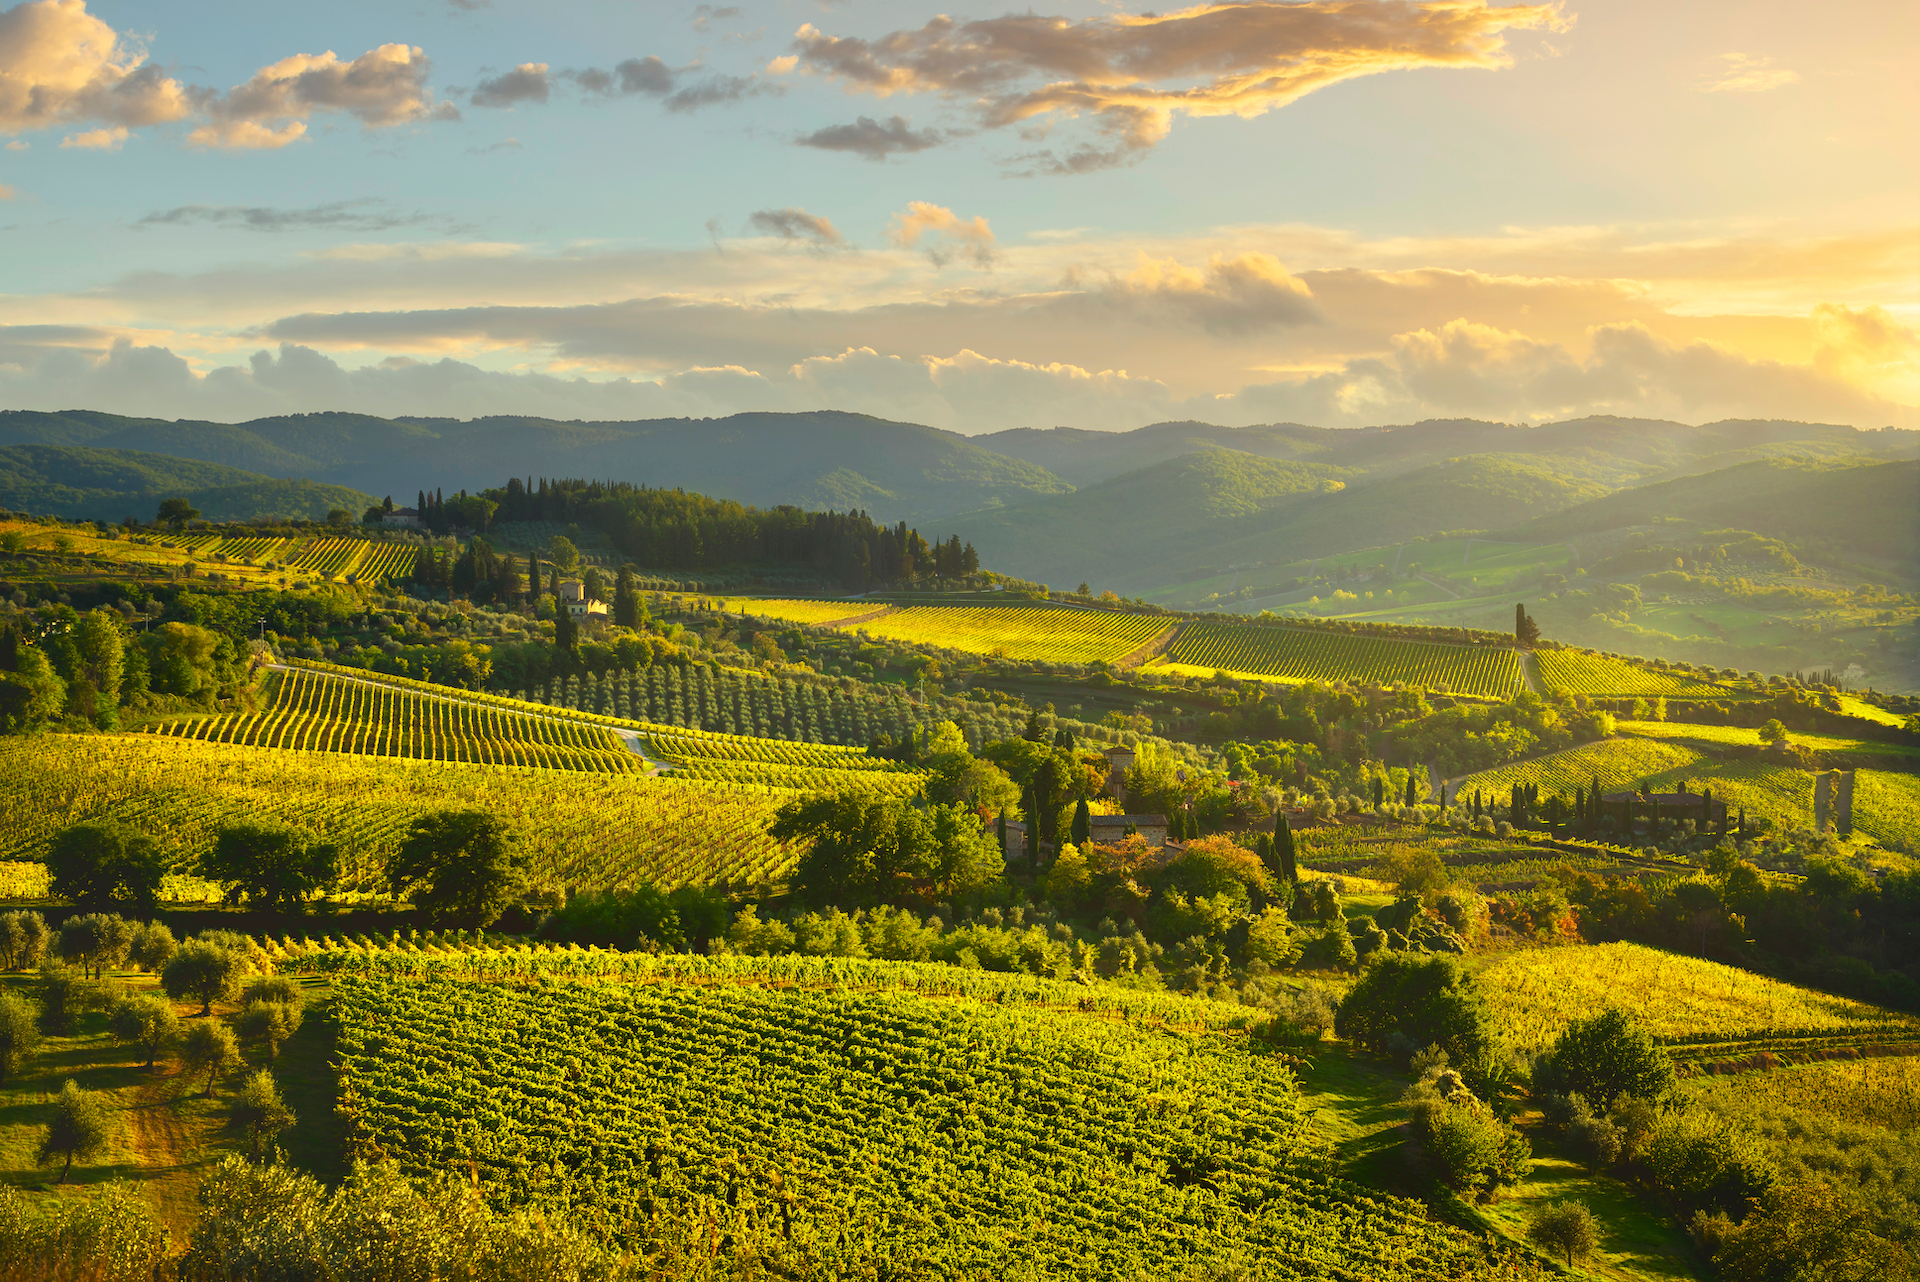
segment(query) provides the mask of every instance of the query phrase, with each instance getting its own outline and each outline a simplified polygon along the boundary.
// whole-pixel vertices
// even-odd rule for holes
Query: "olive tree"
[[[243,954],[201,937],[190,940],[166,963],[161,973],[161,984],[166,993],[176,1000],[200,1000],[202,1016],[211,1015],[213,1001],[227,999],[233,995],[249,965]]]
[[[449,925],[480,927],[490,925],[519,893],[530,860],[513,847],[509,833],[498,818],[478,810],[448,810],[418,816],[386,871],[395,894],[404,894],[431,920]]]
[[[1564,1258],[1568,1268],[1572,1267],[1576,1259],[1590,1254],[1597,1244],[1597,1232],[1594,1218],[1585,1206],[1570,1200],[1540,1207],[1531,1215],[1527,1230],[1528,1240],[1543,1250]]]
[[[59,1183],[65,1183],[75,1160],[84,1161],[104,1151],[111,1141],[115,1129],[107,1105],[98,1093],[82,1090],[73,1079],[68,1079],[53,1104],[53,1115],[48,1124],[38,1152],[37,1161],[42,1167],[58,1160],[65,1160]]]
[[[147,1068],[153,1068],[159,1054],[170,1046],[178,1035],[180,1022],[170,1001],[156,994],[146,993],[124,999],[115,1005],[109,1015],[109,1029],[115,1038],[125,1044],[136,1046],[147,1054]]]
[[[258,1163],[261,1159],[263,1147],[282,1131],[294,1124],[295,1116],[282,1100],[270,1071],[262,1069],[248,1077],[236,1097],[232,1109],[232,1121],[248,1139],[252,1161]]]
[[[0,1087],[19,1074],[39,1049],[41,1037],[35,1013],[30,1003],[12,991],[0,991]]]
[[[240,1060],[239,1049],[231,1029],[223,1023],[210,1019],[194,1021],[179,1040],[177,1052],[184,1072],[190,1078],[205,1072],[208,1080],[201,1096],[211,1097],[218,1074]]]

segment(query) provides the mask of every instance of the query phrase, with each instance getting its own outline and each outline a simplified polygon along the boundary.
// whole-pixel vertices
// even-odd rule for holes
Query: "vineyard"
[[[721,598],[718,602],[720,608],[728,612],[810,626],[830,626],[843,620],[887,611],[888,607],[863,600],[831,601],[791,599]]]
[[[1645,667],[1611,656],[1571,650],[1538,650],[1531,655],[1539,682],[1546,688],[1599,697],[1660,697],[1727,698],[1730,691],[1689,674]]]
[[[607,773],[557,772],[532,768],[262,749],[153,735],[57,736],[0,739],[0,860],[42,860],[56,831],[82,819],[113,816],[154,837],[171,863],[185,866],[211,845],[216,828],[231,822],[274,820],[320,835],[342,847],[343,888],[350,894],[378,890],[379,872],[414,818],[430,809],[477,808],[497,815],[512,827],[538,882],[598,889],[652,881],[665,886],[779,878],[791,865],[794,854],[765,835],[773,812],[791,793],[757,786]]]
[[[628,1248],[658,1249],[661,1225],[697,1220],[743,1243],[776,1238],[809,1259],[815,1275],[840,1276],[876,1260],[900,1276],[976,1276],[1017,1267],[1023,1276],[1128,1277],[1150,1275],[1175,1258],[1196,1268],[1231,1261],[1296,1278],[1471,1277],[1484,1249],[1473,1236],[1433,1223],[1418,1206],[1329,1178],[1285,1067],[1231,1036],[1181,1036],[1062,1010],[947,1000],[901,991],[813,991],[683,984],[519,986],[336,974],[342,1109],[360,1151],[385,1154],[415,1172],[473,1169],[483,1195],[502,1205],[565,1204],[574,1220]]]
[[[356,560],[368,545],[364,541],[348,539],[320,539],[313,542],[284,563],[289,571],[330,576],[342,573]]]
[[[1780,982],[1741,969],[1628,943],[1612,943],[1572,948],[1532,949],[1501,954],[1479,973],[1502,1034],[1513,1046],[1529,1052],[1546,1048],[1569,1022],[1612,1004],[1628,1011],[1683,1060],[1727,1058],[1762,1049],[1801,1050],[1920,1040],[1920,1021],[1869,1005]]]
[[[166,722],[150,727],[148,732],[177,738],[269,748],[627,774],[644,769],[644,762],[607,729],[573,721],[520,714],[463,701],[297,669],[264,675],[262,711]]]
[[[828,792],[855,785],[877,788],[906,795],[920,790],[925,774],[854,748],[804,744],[738,736],[683,736],[657,730],[647,733],[647,743],[653,755],[674,764],[676,774],[691,778]]]
[[[1506,699],[1526,687],[1520,661],[1513,651],[1493,647],[1457,646],[1295,629],[1196,623],[1185,627],[1163,661],[1149,664],[1209,674],[1223,670],[1234,676],[1291,682],[1326,681],[1396,682],[1478,696]]]
[[[858,624],[858,630],[873,637],[1023,661],[1070,664],[1114,663],[1169,629],[1166,620],[1155,616],[1101,611],[1035,607],[913,606]]]

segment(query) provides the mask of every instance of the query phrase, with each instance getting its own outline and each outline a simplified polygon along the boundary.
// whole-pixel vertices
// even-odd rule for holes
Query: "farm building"
[[[560,586],[560,601],[574,618],[591,617],[604,617],[610,612],[606,603],[588,597],[583,583],[578,580],[564,580]]]
[[[1127,836],[1136,834],[1155,846],[1164,844],[1168,834],[1168,818],[1161,814],[1136,814],[1132,815],[1090,815],[1090,840],[1093,844],[1106,845],[1120,844]],[[1005,856],[1010,861],[1026,859],[1026,825],[1020,821],[1008,821]],[[1051,843],[1043,843],[1043,853],[1051,848]]]

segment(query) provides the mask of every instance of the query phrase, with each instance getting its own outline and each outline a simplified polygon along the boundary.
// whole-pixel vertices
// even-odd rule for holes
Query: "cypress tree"
[[[1008,818],[1007,808],[1003,805],[1000,809],[996,822],[996,838],[1000,852],[1005,855],[1007,848]]]
[[[1405,792],[1404,805],[1410,808],[1416,804],[1416,794],[1414,770],[1409,766]]]
[[[1375,776],[1373,780],[1373,809],[1377,812],[1382,808],[1384,800],[1384,783],[1381,777]]]
[[[639,626],[639,601],[630,567],[622,566],[617,575],[613,604],[613,622],[617,625],[632,628]]]
[[[1294,839],[1286,815],[1278,816],[1273,840],[1281,874],[1291,883],[1297,885],[1299,880]]]
[[[1084,845],[1090,838],[1090,809],[1086,799],[1081,799],[1077,804],[1071,830],[1072,841],[1077,845]]]

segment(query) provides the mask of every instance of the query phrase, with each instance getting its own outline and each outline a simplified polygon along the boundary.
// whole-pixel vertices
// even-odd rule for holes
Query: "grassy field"
[[[1545,1049],[1569,1021],[1613,1005],[1626,1010],[1683,1057],[1710,1057],[1727,1053],[1727,1049],[1758,1044],[1777,1049],[1816,1044],[1920,1039],[1920,1020],[1861,1003],[1776,981],[1744,970],[1629,943],[1519,950],[1490,956],[1479,972],[1504,1039],[1525,1051]]]
[[[1512,651],[1491,647],[1456,646],[1301,629],[1199,623],[1185,626],[1165,657],[1148,667],[1210,673],[1218,670],[1242,677],[1293,682],[1346,680],[1388,684],[1399,682],[1489,697],[1506,698],[1525,686],[1519,660]]]
[[[1012,660],[1076,664],[1117,661],[1167,631],[1173,625],[1158,616],[1100,611],[1037,607],[912,606],[857,625],[859,631],[878,639],[930,645],[974,654],[1004,657]]]

